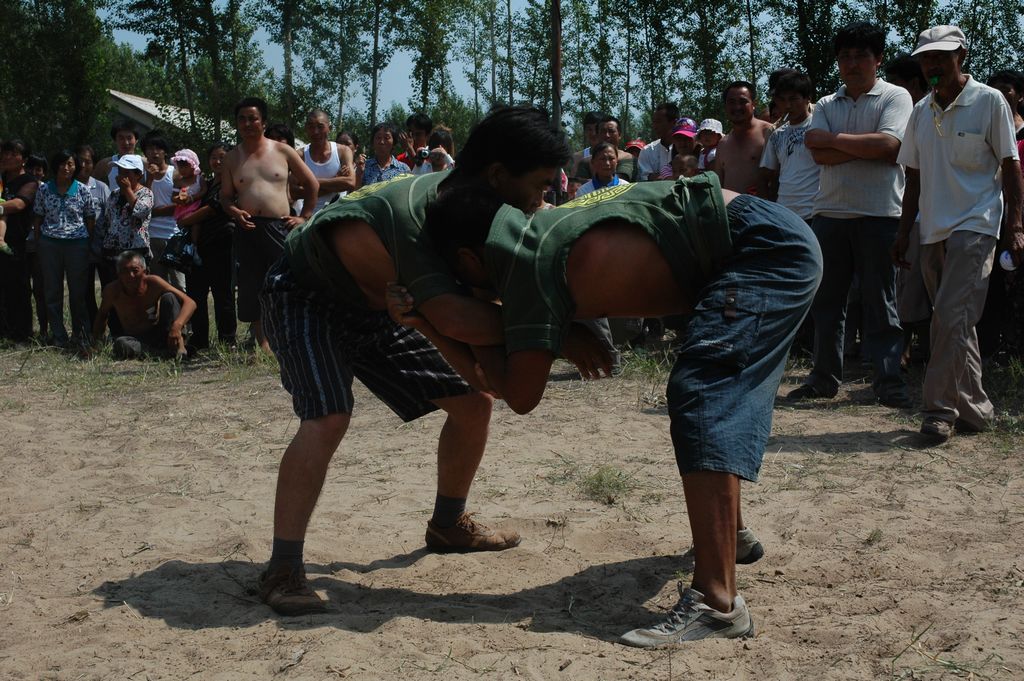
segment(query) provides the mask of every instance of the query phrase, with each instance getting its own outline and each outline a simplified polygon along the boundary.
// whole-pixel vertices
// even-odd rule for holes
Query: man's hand
[[[909,247],[909,235],[900,230],[897,234],[896,238],[890,249],[891,258],[895,266],[905,269],[911,269],[911,263],[904,258]]]
[[[385,291],[385,299],[388,313],[391,319],[397,323],[418,330],[428,321],[415,311],[414,300],[405,287],[395,282],[388,282]]]
[[[182,332],[182,327],[175,322],[171,326],[167,338],[167,344],[170,349],[177,350],[183,341]]]
[[[832,148],[835,139],[835,135],[828,131],[820,129],[812,129],[805,132],[804,142],[805,146],[810,149],[823,149]]]
[[[1024,228],[1020,225],[1014,226],[1007,226],[1003,240],[1003,250],[1009,251],[1013,259],[1016,266],[1019,267],[1024,263]]]
[[[612,372],[612,358],[609,352],[588,328],[575,322],[571,327],[566,339],[562,346],[561,351],[562,356],[574,364],[584,379],[597,379],[602,377],[601,373],[603,369],[605,377],[610,377]]]
[[[280,218],[288,232],[306,222],[309,217],[287,215]]]
[[[231,216],[234,223],[243,229],[250,230],[255,229],[255,224],[251,219],[252,215],[248,212],[236,206],[228,206],[226,212]]]

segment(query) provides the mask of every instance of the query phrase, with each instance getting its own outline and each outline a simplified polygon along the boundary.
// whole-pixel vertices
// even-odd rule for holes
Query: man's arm
[[[303,207],[300,216],[281,216],[290,229],[301,224],[311,217],[315,209],[319,188],[319,182],[310,169],[294,149],[285,145],[277,145],[285,154],[289,170],[303,188]]]
[[[172,293],[178,298],[180,306],[180,312],[172,324],[168,336],[167,341],[169,345],[176,345],[178,340],[181,338],[182,331],[196,310],[196,304],[192,299],[179,289],[172,286],[160,277],[153,276],[149,281],[150,285],[155,285],[160,291],[161,295],[168,292]]]
[[[808,130],[805,137],[805,143],[815,155],[815,151],[828,150],[841,153],[849,160],[860,159],[881,161],[895,164],[901,144],[899,139],[886,133],[868,133],[862,134],[840,133],[831,133],[819,130]]]
[[[38,182],[31,182],[23,185],[15,197],[4,202],[3,205],[5,215],[9,215],[16,214],[27,209],[33,205],[34,200],[38,187]]]
[[[334,193],[352,191],[356,189],[356,175],[351,148],[332,142],[336,146],[340,164],[339,173],[333,178],[319,178],[319,195],[322,196]]]
[[[532,350],[516,351],[506,356],[504,346],[484,348],[474,348],[485,382],[494,388],[495,392],[501,396],[512,410],[518,414],[526,414],[533,410],[541,400],[547,383],[554,357],[551,352],[544,350]]]
[[[469,296],[452,293],[446,293],[435,296],[416,306],[418,311],[427,319],[440,334],[469,345],[478,346],[500,345],[504,343],[503,325],[499,306]]]
[[[255,224],[251,219],[251,214],[236,205],[237,194],[233,179],[234,166],[236,157],[235,152],[229,152],[225,159],[222,170],[221,197],[222,207],[236,225],[242,229],[251,230],[255,229]]]
[[[906,180],[902,204],[902,211],[897,235],[891,249],[892,262],[898,267],[909,269],[912,265],[904,258],[909,246],[909,236],[919,211],[920,185],[920,171],[908,165],[905,169]]]
[[[111,287],[117,284],[117,282],[113,282],[103,287],[101,294],[101,304],[97,312],[92,331],[92,335],[93,345],[98,345],[102,339],[109,314],[113,306],[113,299],[114,295]]]
[[[1018,161],[1009,156],[1003,159],[1001,164],[1003,189],[1005,205],[1005,221],[1003,239],[1004,249],[1010,251],[1015,263],[1019,266],[1024,263],[1024,228],[1022,228],[1022,195],[1024,195],[1024,181],[1020,172]]]
[[[759,191],[764,192],[760,195],[767,200],[777,202],[780,171],[762,166],[760,170]]]
[[[727,134],[717,145],[715,155],[715,160],[711,162],[711,169],[718,177],[718,181],[724,188],[725,184],[725,157],[728,156],[729,147],[728,142],[729,137]],[[727,153],[722,154],[723,151]]]

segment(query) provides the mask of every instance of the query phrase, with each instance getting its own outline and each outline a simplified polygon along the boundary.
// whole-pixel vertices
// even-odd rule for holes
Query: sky
[[[400,51],[394,54],[390,63],[382,75],[381,82],[379,109],[386,110],[395,102],[405,106],[413,87],[410,78],[413,68],[411,53]],[[267,33],[261,29],[256,32],[254,39],[257,44],[262,46],[264,61],[279,77],[283,74],[283,51],[281,46],[271,41]],[[449,63],[449,70],[452,86],[456,93],[464,97],[472,97],[472,91],[462,73],[462,65],[457,63]],[[145,50],[146,38],[142,34],[116,29],[113,33],[116,42],[129,44],[137,50]],[[359,108],[365,108],[367,96],[359,89],[354,87],[349,94],[352,99],[350,105]],[[513,12],[517,11],[517,7],[524,0],[513,0]],[[110,12],[99,11],[100,18],[106,20]]]

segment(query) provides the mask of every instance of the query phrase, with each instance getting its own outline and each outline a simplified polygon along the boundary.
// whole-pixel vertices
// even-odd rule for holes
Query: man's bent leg
[[[434,404],[446,411],[448,415],[439,437],[438,454],[438,482],[434,513],[428,524],[426,543],[432,549],[442,551],[504,550],[518,545],[521,541],[518,533],[509,530],[493,531],[474,521],[465,512],[466,500],[485,448],[493,400],[490,396],[475,392],[457,396],[433,400]]]

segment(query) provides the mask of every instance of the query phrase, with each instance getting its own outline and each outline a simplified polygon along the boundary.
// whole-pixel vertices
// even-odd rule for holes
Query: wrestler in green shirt
[[[609,187],[530,217],[507,205],[497,209],[484,249],[484,264],[501,300],[506,351],[547,350],[557,354],[577,310],[566,280],[566,265],[571,247],[586,231],[614,220],[636,226],[651,237],[667,263],[678,287],[690,300],[732,252],[725,207],[716,175],[708,173],[675,182],[649,182]]]
[[[366,222],[375,232],[393,259],[397,278],[418,300],[423,301],[445,293],[461,293],[462,289],[451,275],[447,264],[430,245],[428,237],[422,232],[426,206],[437,198],[438,187],[450,173],[446,171],[416,176],[407,174],[382,182],[368,185],[341,198],[317,213],[308,221],[288,235],[285,246],[289,262],[297,280],[310,289],[330,294],[335,299],[357,309],[370,308],[364,292],[338,259],[327,236],[327,231],[342,220],[357,220]]]

